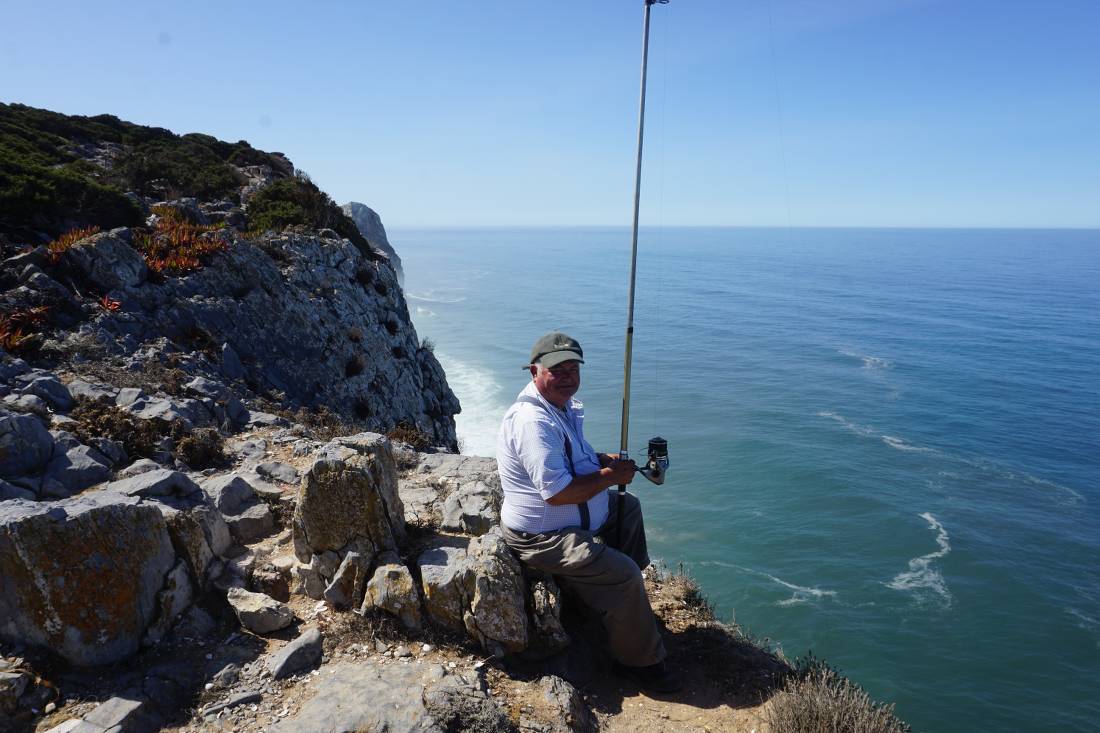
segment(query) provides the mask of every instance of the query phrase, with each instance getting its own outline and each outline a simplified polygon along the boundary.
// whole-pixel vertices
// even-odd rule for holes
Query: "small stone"
[[[453,662],[448,662],[447,666],[448,666],[449,669],[453,669],[457,668],[457,667],[456,663],[452,661]]]
[[[57,705],[52,702],[45,706],[44,710],[47,715],[52,713],[57,710]]]
[[[213,689],[215,684],[211,683],[206,683],[204,686],[204,690],[208,691]]]
[[[422,645],[421,650],[424,653],[428,653],[432,651],[433,651],[434,647],[430,644],[426,643]]]

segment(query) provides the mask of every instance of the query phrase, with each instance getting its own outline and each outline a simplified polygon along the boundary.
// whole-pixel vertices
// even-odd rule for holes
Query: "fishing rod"
[[[629,459],[628,452],[630,394],[634,311],[641,180],[650,20],[651,6],[655,4],[667,4],[670,0],[644,0],[643,36],[640,93],[633,212],[632,245],[624,360],[624,380],[620,448],[619,459],[625,460]],[[647,463],[638,471],[655,484],[662,485],[669,464],[667,442],[663,438],[655,437],[649,441]],[[618,484],[619,500],[617,504],[617,533],[621,541],[622,516],[626,484]]]

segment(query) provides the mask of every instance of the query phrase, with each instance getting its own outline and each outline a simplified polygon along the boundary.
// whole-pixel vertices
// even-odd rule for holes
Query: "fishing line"
[[[670,250],[665,241],[664,211],[666,134],[666,127],[668,64],[668,48],[671,43],[671,17],[675,14],[669,13],[663,27],[663,44],[661,52],[662,71],[661,110],[659,145],[658,206],[658,222],[656,242],[658,247],[664,246],[666,252]],[[658,398],[661,394],[659,375],[662,349],[654,349],[654,379],[652,422],[652,432],[656,433],[657,426]],[[657,272],[654,325],[654,333],[662,333],[661,307],[664,267],[658,266]]]

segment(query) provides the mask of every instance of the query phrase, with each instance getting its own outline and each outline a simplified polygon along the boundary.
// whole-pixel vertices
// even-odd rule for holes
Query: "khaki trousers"
[[[504,539],[522,562],[537,570],[553,574],[558,583],[574,592],[591,608],[601,614],[612,656],[623,665],[646,666],[662,661],[666,654],[644,586],[641,570],[649,564],[642,514],[639,501],[633,495],[624,494],[621,547],[612,547],[616,540],[618,491],[611,491],[608,521],[596,532],[572,526],[555,532],[542,534],[517,532],[502,526]]]

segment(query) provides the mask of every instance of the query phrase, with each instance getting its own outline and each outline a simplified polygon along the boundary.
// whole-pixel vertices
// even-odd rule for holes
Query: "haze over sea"
[[[1100,230],[643,229],[638,270],[631,449],[639,457],[653,434],[668,438],[672,465],[666,486],[633,483],[645,506],[652,553],[696,576],[724,621],[733,619],[794,658],[811,650],[863,685],[877,699],[897,702],[897,713],[920,731],[1095,730],[1100,726],[1100,516]],[[430,339],[464,408],[457,425],[465,452],[492,456],[499,418],[528,378],[521,367],[535,338],[556,327],[580,339],[587,356],[580,398],[586,404],[588,438],[599,450],[617,450],[629,253],[628,229],[391,230],[391,239],[405,263],[408,304],[421,338]]]

